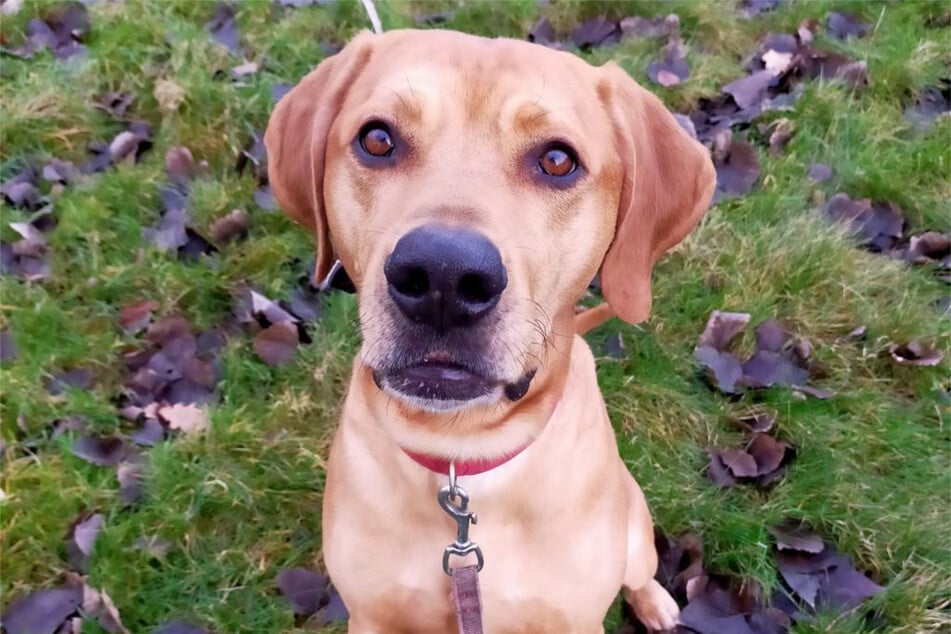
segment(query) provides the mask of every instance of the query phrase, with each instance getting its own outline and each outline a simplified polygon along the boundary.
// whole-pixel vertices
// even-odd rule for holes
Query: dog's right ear
[[[270,118],[264,139],[267,151],[269,182],[275,199],[288,215],[315,234],[317,251],[314,282],[319,282],[327,276],[335,259],[324,205],[323,186],[323,175],[328,134],[355,77],[365,67],[371,56],[373,34],[365,33],[356,37],[339,53],[323,61],[278,102]]]

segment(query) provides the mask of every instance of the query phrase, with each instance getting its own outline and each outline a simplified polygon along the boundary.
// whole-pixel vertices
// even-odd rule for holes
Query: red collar
[[[493,469],[506,463],[526,449],[530,442],[512,451],[493,458],[479,458],[471,460],[455,460],[455,471],[457,476],[476,475]],[[403,448],[404,453],[417,463],[433,472],[449,476],[450,459],[442,457],[419,453]]]

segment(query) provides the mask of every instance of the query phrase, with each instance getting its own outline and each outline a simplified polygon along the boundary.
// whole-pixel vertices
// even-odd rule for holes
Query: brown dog
[[[471,533],[486,558],[480,579],[485,632],[602,632],[602,621],[621,587],[643,622],[656,629],[673,626],[678,606],[652,578],[656,567],[651,518],[642,493],[620,459],[587,344],[575,332],[574,305],[598,270],[610,312],[632,323],[649,314],[651,271],[656,260],[690,231],[709,204],[716,178],[706,150],[686,135],[660,101],[612,63],[598,69],[571,55],[523,42],[430,30],[358,35],[343,51],[322,63],[277,104],[265,136],[273,194],[288,214],[317,235],[318,278],[339,258],[357,287],[363,341],[330,457],[323,508],[323,552],[327,568],[351,614],[351,633],[440,633],[457,631],[449,580],[441,565],[444,547],[454,539],[457,526],[436,502],[451,460],[479,518]],[[586,328],[609,315],[602,307],[578,317]],[[475,560],[454,557],[453,568]]]

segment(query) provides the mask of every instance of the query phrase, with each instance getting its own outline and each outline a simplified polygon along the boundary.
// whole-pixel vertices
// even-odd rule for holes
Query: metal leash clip
[[[455,464],[450,461],[449,474],[449,484],[441,488],[438,494],[438,500],[441,507],[457,524],[457,533],[455,541],[446,547],[443,557],[443,569],[446,574],[451,576],[451,570],[449,564],[451,555],[462,556],[474,553],[477,559],[477,571],[482,571],[484,560],[480,547],[475,543],[469,540],[468,533],[470,524],[477,524],[477,515],[468,509],[469,497],[466,491],[456,484]],[[452,501],[456,499],[460,500],[458,505]]]

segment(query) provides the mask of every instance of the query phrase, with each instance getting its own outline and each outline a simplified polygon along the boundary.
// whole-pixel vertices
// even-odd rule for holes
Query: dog
[[[602,622],[620,590],[643,623],[656,630],[674,626],[678,605],[654,579],[657,562],[650,514],[643,494],[620,458],[588,345],[576,334],[613,315],[633,324],[650,314],[652,269],[659,258],[688,234],[706,211],[716,182],[708,151],[684,132],[660,100],[612,62],[597,68],[566,52],[510,39],[491,39],[441,30],[403,30],[356,36],[341,52],[323,61],[276,104],[265,135],[272,192],[285,212],[316,236],[316,279],[324,277],[338,258],[356,287],[362,340],[328,461],[322,523],[323,561],[350,614],[350,633],[456,633],[458,619],[441,559],[458,526],[436,501],[451,467],[479,517],[470,534],[485,557],[479,580],[483,629],[488,633],[603,633]],[[575,317],[575,304],[599,272],[605,304]],[[453,570],[476,562],[471,553],[448,562]]]

